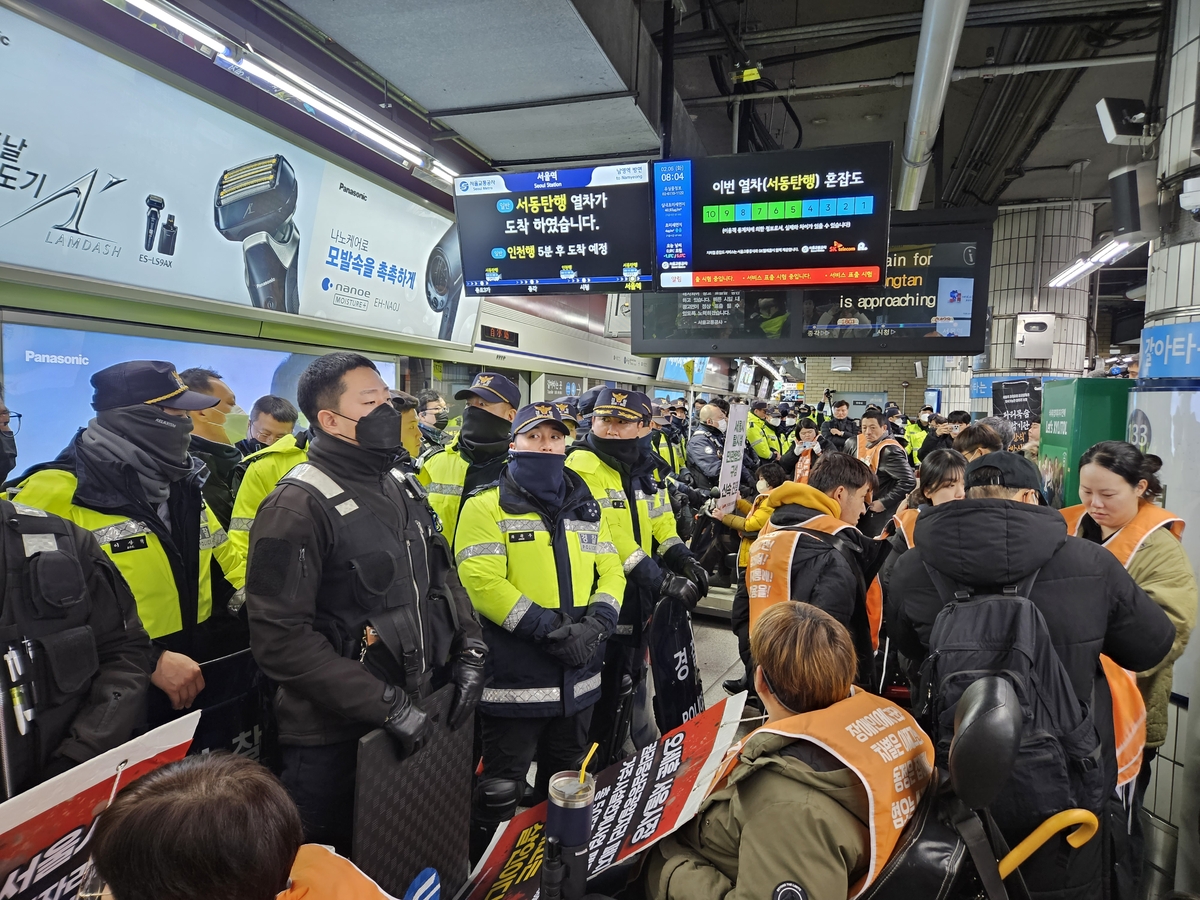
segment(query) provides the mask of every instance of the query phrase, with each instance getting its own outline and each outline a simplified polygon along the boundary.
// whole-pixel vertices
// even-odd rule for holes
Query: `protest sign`
[[[996,381],[992,385],[992,395],[993,415],[1003,418],[1013,424],[1015,431],[1013,445],[1020,446],[1027,442],[1031,421],[1040,420],[1042,404],[1042,377]]]
[[[608,767],[597,776],[588,865],[589,877],[630,858],[675,831],[694,816],[707,793],[735,737],[745,700],[745,694],[725,699],[627,759]],[[457,900],[531,900],[538,894],[544,846],[547,805],[543,802],[501,825],[484,856]]]
[[[717,518],[734,512],[739,495],[740,481],[746,442],[746,426],[749,409],[748,404],[733,404],[730,408],[720,471],[719,488],[720,495],[713,512]]]
[[[0,804],[0,880],[0,896],[6,900],[32,900],[46,898],[73,900],[80,884],[89,855],[88,845],[95,819],[106,806],[116,781],[121,788],[143,775],[185,756],[201,715],[197,711],[140,736]]]

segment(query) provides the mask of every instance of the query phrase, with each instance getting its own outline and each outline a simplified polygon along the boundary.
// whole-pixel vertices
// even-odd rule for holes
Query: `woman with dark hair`
[[[905,508],[897,512],[893,519],[894,532],[889,537],[892,541],[894,550],[893,557],[897,557],[914,545],[914,531],[917,517],[922,506],[935,506],[965,498],[964,476],[968,460],[962,453],[953,449],[940,449],[930,453],[921,467],[918,484],[908,496]]]
[[[1176,639],[1169,654],[1154,669],[1137,674],[1137,686],[1146,704],[1145,749],[1140,771],[1132,767],[1137,760],[1119,757],[1118,763],[1128,763],[1132,771],[1120,773],[1119,784],[1137,777],[1136,804],[1140,805],[1151,775],[1150,762],[1166,739],[1168,707],[1172,683],[1172,667],[1185,648],[1197,615],[1197,585],[1195,574],[1180,541],[1184,528],[1183,520],[1153,502],[1163,492],[1157,473],[1162,463],[1158,456],[1142,453],[1135,445],[1121,441],[1105,441],[1092,446],[1079,460],[1081,505],[1062,509],[1069,534],[1104,545],[1120,560],[1136,583],[1167,613],[1176,628]]]
[[[123,788],[97,821],[91,843],[93,872],[79,889],[79,897],[124,900],[331,900],[385,900],[388,896],[350,862],[321,846],[304,843],[300,813],[280,781],[260,764],[241,756],[216,753],[190,756],[145,775]]]
[[[883,869],[930,778],[934,758],[932,744],[911,716],[885,699],[852,687],[858,663],[848,630],[826,612],[806,603],[787,601],[770,606],[751,626],[754,682],[768,717],[766,724],[746,737],[727,764],[693,820],[651,850],[646,866],[647,900],[766,900],[770,898],[845,899],[863,892]],[[871,746],[895,748],[884,755]]]

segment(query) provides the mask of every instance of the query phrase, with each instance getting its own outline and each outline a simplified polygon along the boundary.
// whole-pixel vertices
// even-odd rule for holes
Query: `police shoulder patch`
[[[785,881],[777,885],[773,891],[771,900],[808,900],[808,896],[805,890],[801,885],[794,881]]]

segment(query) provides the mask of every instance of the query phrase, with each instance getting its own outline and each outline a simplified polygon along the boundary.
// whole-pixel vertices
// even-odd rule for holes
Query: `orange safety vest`
[[[724,788],[739,761],[741,751],[748,740],[758,733],[776,734],[810,742],[833,755],[859,778],[868,796],[870,861],[866,875],[851,887],[847,900],[854,900],[866,890],[888,862],[931,779],[934,768],[934,750],[932,742],[911,715],[888,700],[854,688],[850,697],[826,708],[796,715],[754,730],[731,752],[714,783],[713,791]]]
[[[908,549],[912,550],[915,546],[915,526],[920,509],[907,508],[893,516],[893,520],[896,524],[898,532],[905,538]]]
[[[1101,655],[1100,659],[1112,698],[1114,729],[1118,768],[1118,787],[1122,786],[1135,779],[1141,768],[1146,735],[1146,708],[1134,673],[1119,666],[1107,656]],[[1142,500],[1135,518],[1102,543],[1127,568],[1149,535],[1166,526],[1177,539],[1181,539],[1185,524],[1182,519],[1155,505]],[[1086,509],[1082,504],[1061,510],[1070,535],[1080,536]]]
[[[807,484],[815,455],[812,449],[807,449],[798,454],[793,480],[798,483]]]
[[[292,865],[288,887],[277,895],[277,900],[388,900],[389,896],[349,860],[320,845],[306,844],[301,846]]]
[[[821,540],[815,536],[792,528],[772,528],[764,528],[751,548],[746,580],[750,611],[749,626],[752,632],[756,621],[768,607],[791,600],[791,568],[796,549],[801,540]],[[866,606],[873,648],[877,650],[883,613],[883,595],[881,585],[877,576],[866,589]],[[794,528],[833,535],[852,526],[825,513],[808,520]]]
[[[866,436],[861,433],[857,436],[857,458],[868,464],[873,473],[877,471],[880,457],[883,448],[887,446],[894,446],[904,451],[901,446],[894,438],[884,438],[872,448],[868,448]]]

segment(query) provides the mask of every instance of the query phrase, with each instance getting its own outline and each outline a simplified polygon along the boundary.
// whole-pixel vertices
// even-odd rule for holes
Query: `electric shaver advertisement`
[[[251,124],[6,9],[0,7],[0,77],[8,88],[0,117],[0,264],[39,270],[468,345],[472,344],[480,300],[463,296],[457,230],[447,214],[423,206]],[[39,77],[47,59],[55,60],[56,79]]]

